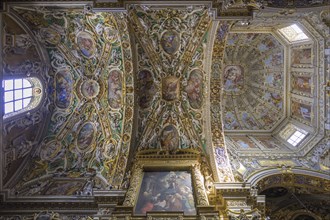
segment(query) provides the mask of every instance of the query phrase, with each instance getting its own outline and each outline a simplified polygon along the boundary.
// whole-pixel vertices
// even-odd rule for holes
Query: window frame
[[[3,120],[13,119],[19,116],[24,115],[23,113],[30,113],[38,108],[40,105],[44,96],[44,86],[42,82],[39,77],[35,76],[19,76],[11,77],[7,76],[2,78],[1,85],[1,90],[3,93],[1,100],[2,104]],[[18,100],[22,100],[22,101],[29,97],[25,97],[24,98],[23,90],[26,88],[30,88],[32,89],[32,93],[30,97],[28,98],[32,98],[25,108],[22,102],[22,108],[16,111],[15,110],[15,106],[13,111],[6,113],[5,108],[5,104],[13,101],[13,105],[15,105],[16,101]],[[5,92],[12,91],[14,92],[19,90],[23,91],[22,92],[22,97],[20,98],[15,99],[15,94],[13,94],[13,99],[10,101],[5,102]],[[5,90],[5,81],[9,81],[7,80],[13,80],[13,88],[11,89]],[[20,78],[22,81],[22,87],[20,88],[15,88],[15,80],[19,80]],[[24,79],[30,81],[28,82],[32,85],[29,87],[23,87],[23,81]]]
[[[299,43],[306,42],[310,41],[311,39],[308,33],[306,33],[305,29],[301,27],[302,26],[298,23],[290,23],[292,24],[288,24],[277,29],[277,32],[290,44],[295,44]],[[304,39],[296,40],[291,41],[288,36],[284,33],[283,32],[282,30],[286,28],[288,28],[290,27],[294,29],[295,28],[291,26],[295,26],[293,25],[297,26],[298,29],[302,31],[301,32],[308,38]]]
[[[305,133],[300,130],[299,131],[298,129],[294,131],[289,137],[286,141],[291,145],[295,147],[299,145],[306,137],[308,133]],[[300,134],[297,134],[298,133]]]

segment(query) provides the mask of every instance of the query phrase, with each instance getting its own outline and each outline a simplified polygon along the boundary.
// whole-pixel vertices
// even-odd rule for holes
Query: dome
[[[275,127],[280,120],[284,117],[284,73],[284,47],[271,33],[233,33],[228,36],[225,52],[223,73],[223,94],[224,126],[227,131],[248,130],[269,130]]]

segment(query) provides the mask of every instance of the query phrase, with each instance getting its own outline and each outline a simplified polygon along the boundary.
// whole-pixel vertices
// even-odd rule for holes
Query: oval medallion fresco
[[[138,102],[140,107],[142,108],[146,108],[150,106],[151,102],[153,99],[154,95],[156,92],[156,90],[153,78],[151,72],[147,70],[143,70],[138,73],[138,77],[137,81],[139,88],[138,92],[139,96],[139,98]]]
[[[185,90],[187,94],[189,102],[191,107],[195,109],[199,109],[202,105],[203,99],[203,76],[202,71],[201,71],[197,69],[191,72]]]
[[[161,136],[161,143],[162,149],[169,151],[172,151],[179,148],[179,134],[175,126],[171,125],[167,125],[162,131]]]
[[[107,142],[109,143],[105,143],[104,148],[104,156],[109,159],[114,159],[117,155],[118,151],[117,153],[117,142],[113,139],[111,139]]]
[[[94,80],[88,80],[84,82],[81,87],[81,93],[87,98],[93,98],[97,96],[99,94],[100,88],[99,84]]]
[[[79,32],[76,39],[76,43],[77,43],[80,50],[83,55],[84,56],[88,58],[92,57],[94,54],[96,47],[94,39],[93,40],[92,35],[87,32]]]
[[[160,41],[162,47],[165,52],[169,54],[173,54],[179,49],[180,43],[180,38],[177,32],[173,31],[167,31],[162,35],[161,39],[161,43]]]
[[[84,152],[88,150],[89,150],[91,144],[92,144],[95,134],[95,128],[93,123],[92,122],[88,122],[84,124],[79,131],[77,139],[77,143],[78,149]]]
[[[104,35],[105,39],[111,43],[113,43],[117,41],[118,39],[118,31],[114,29],[111,27],[105,27],[104,30]]]
[[[120,108],[122,100],[122,76],[121,72],[117,70],[114,70],[109,73],[108,85],[109,103],[110,107],[115,108]]]
[[[41,148],[40,153],[40,158],[45,161],[53,162],[54,161],[60,157],[62,151],[62,147],[61,144],[54,141],[52,141],[48,143],[43,145]]]
[[[179,95],[180,79],[176,77],[172,76],[170,76],[162,79],[162,98],[167,101],[172,101],[177,99]]]
[[[71,74],[66,70],[64,70],[57,73],[55,78],[56,78],[55,84],[56,92],[56,101],[55,99],[56,106],[62,109],[63,109],[67,108],[70,104],[70,103],[72,96],[73,82]]]

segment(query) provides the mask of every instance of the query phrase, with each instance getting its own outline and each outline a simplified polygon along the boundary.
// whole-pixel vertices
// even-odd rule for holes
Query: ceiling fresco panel
[[[146,12],[144,8],[137,6],[130,11],[130,19],[136,40],[137,72],[136,80],[137,82],[138,100],[139,110],[137,136],[139,141],[136,144],[136,148],[140,151],[151,149],[159,149],[164,152],[174,152],[181,149],[192,148],[201,151],[205,151],[205,136],[202,118],[202,108],[204,101],[204,94],[203,85],[205,78],[203,71],[204,45],[206,40],[205,33],[207,32],[210,22],[210,18],[206,11],[202,6],[197,6],[187,9],[173,9],[175,10],[151,8]],[[173,140],[167,140],[170,136]]]
[[[56,175],[73,178],[90,175],[104,187],[115,186],[120,187],[125,174],[126,164],[128,160],[132,123],[134,100],[133,93],[132,60],[126,15],[122,13],[105,13],[99,12],[86,14],[82,9],[69,10],[65,9],[40,8],[36,12],[21,7],[13,9],[18,16],[22,18],[35,35],[39,42],[47,51],[51,66],[47,88],[51,95],[51,120],[48,126],[47,135],[42,142],[30,166],[35,171],[26,173],[16,190],[20,191],[27,187],[31,190],[37,191],[41,187],[24,185],[24,182],[51,175]],[[48,191],[40,189],[38,193],[44,194],[51,190],[57,190],[50,183]],[[87,179],[75,180],[84,185]]]

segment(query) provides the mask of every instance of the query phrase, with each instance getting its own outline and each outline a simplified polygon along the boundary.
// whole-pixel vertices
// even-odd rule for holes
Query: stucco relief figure
[[[44,28],[40,30],[40,37],[48,43],[51,44],[55,45],[59,43],[61,39],[61,37],[59,33],[55,30],[50,28]]]
[[[174,31],[166,31],[162,36],[161,41],[160,43],[164,51],[169,54],[174,54],[178,49],[180,45],[180,38],[178,34]]]
[[[122,92],[122,74],[118,70],[114,70],[110,72],[109,77],[108,83],[109,99],[109,103],[112,108],[118,108],[121,106]]]
[[[244,80],[243,71],[241,67],[236,65],[228,65],[230,66],[226,66],[224,72],[224,87],[225,91],[232,92],[238,92],[243,88],[244,84]]]
[[[146,70],[143,70],[138,73],[137,82],[139,86],[138,89],[139,89],[138,94],[139,92],[139,105],[141,108],[145,108],[149,107],[150,104],[153,99],[154,95],[155,95],[156,89],[152,75],[150,71]]]
[[[187,93],[189,102],[191,107],[195,109],[197,109],[201,107],[203,100],[203,96],[202,89],[203,83],[202,72],[199,70],[193,70],[190,75],[187,86],[186,86],[185,90]]]
[[[164,78],[162,81],[162,96],[164,100],[168,101],[172,101],[177,99],[179,95],[179,89],[180,79],[176,77],[172,76],[171,76]]]
[[[88,58],[92,57],[94,55],[96,48],[94,40],[90,34],[86,32],[80,32],[77,36],[76,42],[80,50],[83,55],[84,56]]]
[[[56,142],[52,142],[42,145],[40,152],[40,158],[43,160],[47,161],[52,162],[59,158],[61,157],[59,156],[64,155],[61,153],[63,153],[61,144]]]
[[[81,128],[78,134],[77,141],[77,145],[80,150],[84,151],[88,149],[93,140],[95,131],[93,124],[90,122],[86,122]]]
[[[77,191],[83,187],[83,182],[73,181],[60,181],[58,182],[52,183],[49,188],[45,191],[45,195],[74,195]]]
[[[177,129],[172,125],[167,125],[163,130],[161,134],[161,143],[162,149],[166,150],[167,151],[172,151],[178,148],[179,146],[179,135]]]

